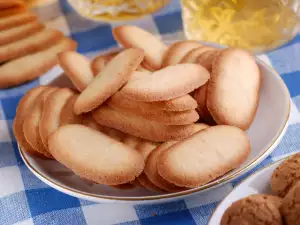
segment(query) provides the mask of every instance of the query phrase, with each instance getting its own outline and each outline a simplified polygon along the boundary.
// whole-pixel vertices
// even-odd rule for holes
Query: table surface
[[[30,89],[40,84],[46,84],[54,78],[49,74],[45,74],[37,80],[8,90],[0,90],[0,217],[1,225],[19,224],[26,225],[66,224],[75,225],[79,224],[98,225],[124,224],[129,225],[148,225],[152,224],[159,225],[183,225],[205,225],[218,203],[223,198],[244,178],[250,173],[222,187],[206,193],[197,195],[178,201],[164,204],[148,205],[106,204],[97,204],[68,196],[53,189],[40,181],[27,169],[19,155],[16,142],[11,128],[17,104],[21,97]],[[59,29],[79,43],[78,51],[91,57],[103,50],[118,46],[111,35],[111,28],[122,23],[110,24],[89,21],[79,16],[68,4],[65,0],[52,1],[48,4],[44,4],[34,9],[39,15],[41,20],[46,23],[48,27]],[[286,134],[281,142],[274,152],[255,169],[260,168],[300,149],[300,112],[300,38],[298,35],[295,39],[280,48],[259,57],[270,64],[280,73],[290,92],[292,99],[291,116]],[[183,33],[179,0],[174,0],[171,4],[156,14],[131,22],[161,37],[165,40],[176,40],[185,38]]]

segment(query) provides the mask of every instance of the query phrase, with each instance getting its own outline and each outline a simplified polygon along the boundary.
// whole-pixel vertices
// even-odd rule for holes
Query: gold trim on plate
[[[53,185],[72,193],[84,196],[93,198],[109,200],[126,201],[134,201],[155,200],[164,199],[178,197],[197,193],[197,192],[209,189],[213,187],[216,187],[222,184],[226,183],[235,178],[241,175],[249,169],[253,167],[259,160],[265,157],[269,150],[279,138],[286,127],[289,119],[290,113],[290,97],[289,92],[284,82],[278,73],[271,67],[265,63],[261,60],[257,58],[257,61],[261,64],[273,71],[273,72],[279,79],[285,91],[285,95],[288,109],[285,121],[278,134],[274,140],[259,156],[254,159],[249,163],[242,168],[239,169],[233,173],[227,176],[222,177],[216,180],[202,186],[188,190],[180,192],[161,195],[150,196],[140,197],[127,197],[107,196],[89,193],[73,189],[60,184],[58,184],[42,174],[33,167],[28,161],[24,155],[23,151],[19,145],[19,150],[22,157],[29,169],[33,171],[41,177]]]

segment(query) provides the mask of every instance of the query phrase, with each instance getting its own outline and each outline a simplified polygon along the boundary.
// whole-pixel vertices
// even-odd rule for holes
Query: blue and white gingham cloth
[[[52,79],[51,74],[46,74],[39,79],[23,85],[6,90],[0,90],[0,225],[9,225],[13,224],[24,225],[85,225],[109,225],[113,224],[140,225],[205,225],[220,200],[230,192],[232,188],[240,182],[242,178],[215,190],[170,203],[151,205],[107,204],[97,204],[81,200],[56,191],[40,181],[27,169],[20,157],[12,130],[12,124],[18,102],[23,95],[31,88],[40,84],[46,84]],[[111,24],[90,21],[79,16],[64,0],[35,8],[35,11],[40,15],[40,19],[50,27],[59,29],[79,43],[78,51],[92,57],[97,52],[118,46],[112,36],[111,29],[121,23]],[[284,46],[265,55],[260,56],[264,61],[270,64],[280,73],[290,92],[292,99],[290,124],[286,134],[280,144],[272,154],[257,167],[259,168],[279,159],[300,149],[300,35]],[[182,28],[181,15],[179,0],[174,0],[171,4],[161,11],[153,15],[131,22],[167,40],[184,39]]]

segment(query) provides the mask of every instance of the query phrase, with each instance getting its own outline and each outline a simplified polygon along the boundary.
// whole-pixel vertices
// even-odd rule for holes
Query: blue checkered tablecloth
[[[35,86],[48,83],[53,73],[47,73],[39,79],[15,88],[0,91],[0,225],[7,225],[15,224],[24,225],[69,225],[85,224],[90,225],[109,225],[114,224],[139,225],[180,225],[205,225],[218,202],[231,191],[233,187],[239,183],[242,177],[231,183],[214,190],[178,201],[170,203],[151,205],[109,204],[97,204],[81,200],[56,191],[40,181],[27,169],[19,155],[16,142],[11,128],[17,105],[21,97],[30,89]],[[40,6],[34,9],[39,15],[41,20],[46,23],[48,27],[59,29],[79,43],[78,51],[91,57],[98,52],[117,46],[117,43],[112,39],[111,28],[121,23],[109,24],[89,21],[79,16],[64,0]],[[300,39],[300,35],[284,46],[259,57],[270,64],[280,73],[290,92],[292,99],[290,124],[286,134],[277,148],[258,168],[266,165],[300,149]],[[152,16],[148,16],[130,23],[132,23],[146,29],[155,34],[159,35],[166,40],[183,39],[184,35],[182,29],[181,14],[179,1],[174,0],[169,6]]]

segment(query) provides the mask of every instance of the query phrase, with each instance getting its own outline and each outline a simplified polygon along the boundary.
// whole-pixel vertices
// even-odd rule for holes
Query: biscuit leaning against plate
[[[121,52],[109,62],[106,66],[92,81],[87,87],[79,96],[76,101],[74,106],[74,110],[75,114],[79,114],[84,113],[91,111],[99,106],[122,87],[129,79],[131,74],[140,64],[144,58],[144,54],[142,50],[138,49],[130,48],[132,49],[127,49]]]
[[[80,125],[67,125],[60,128],[49,137],[49,150],[56,160],[57,160],[70,169],[79,176],[97,183],[111,185],[115,185],[127,183],[134,180],[142,173],[144,166],[144,161],[141,155],[135,150],[93,129]]]
[[[13,131],[18,143],[22,149],[23,150],[33,155],[38,155],[38,156],[42,155],[35,151],[27,141],[24,135],[23,128],[24,121],[27,119],[27,115],[28,109],[31,109],[34,105],[35,102],[37,98],[47,87],[45,86],[39,86],[28,91],[20,101],[18,104],[16,111],[16,115],[13,122]]]
[[[207,89],[207,107],[210,113],[217,124],[230,125],[238,127],[245,130],[249,127],[253,120],[257,110],[260,92],[260,86],[261,80],[259,68],[253,56],[248,52],[244,50],[231,48],[222,51],[213,62],[211,77]]]
[[[170,66],[162,69],[151,74],[151,76],[144,76],[143,78],[129,81],[120,91],[124,97],[138,101],[144,101],[148,102],[169,100],[175,98],[180,97],[193,91],[207,82],[210,76],[209,72],[206,69],[199,65],[193,64],[177,64],[179,65]]]
[[[57,89],[53,87],[49,87],[41,93],[37,98],[32,108],[28,109],[28,112],[26,116],[27,117],[25,121],[24,120],[23,129],[24,135],[27,141],[31,146],[34,150],[45,156],[49,158],[52,158],[43,144],[41,138],[39,130],[39,126],[42,114],[44,109],[44,105],[46,100],[51,94],[52,93],[57,90]]]
[[[222,125],[220,126],[213,126],[200,131],[171,147],[162,153],[159,158],[157,164],[159,174],[167,181],[181,187],[188,187],[193,188],[205,184],[234,169],[244,162],[247,158],[251,150],[250,142],[245,132],[238,128],[231,126]]]
[[[138,27],[129,25],[123,25],[117,27],[113,29],[113,35],[116,40],[122,45],[126,48],[139,48],[144,50],[145,54],[145,61],[147,65],[156,70],[161,68],[164,55],[168,47],[161,41],[150,33]]]
[[[43,143],[46,148],[47,148],[48,144],[48,138],[53,132],[59,128],[60,124],[60,115],[63,108],[69,99],[70,98],[74,95],[74,91],[68,88],[61,88],[52,93],[51,94],[47,99],[45,103],[44,108],[40,122],[39,127],[40,135]]]

